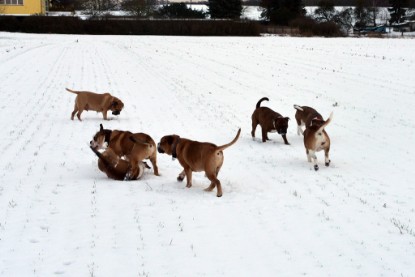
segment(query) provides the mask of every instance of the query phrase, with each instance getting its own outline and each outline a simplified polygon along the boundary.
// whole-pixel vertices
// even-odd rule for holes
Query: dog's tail
[[[331,121],[333,117],[333,113],[332,111],[329,117],[325,122],[318,130],[318,132],[321,132]]]
[[[67,88],[65,89],[70,92],[75,94],[79,94],[79,91],[75,91]]]
[[[259,108],[262,101],[268,101],[270,100],[266,97],[261,98],[257,103],[256,106],[257,110]]]
[[[240,128],[237,133],[236,137],[229,143],[218,147],[217,148],[216,150],[219,151],[221,151],[229,147],[235,143],[238,139],[240,135],[241,131],[241,128]]]
[[[103,163],[105,167],[107,172],[109,172],[114,179],[122,181],[125,179],[125,175],[120,174],[120,172],[117,172],[112,164],[98,151],[95,148],[91,147],[90,147],[91,149],[98,157]]]
[[[303,111],[302,107],[298,105],[294,104],[294,109],[301,111]]]

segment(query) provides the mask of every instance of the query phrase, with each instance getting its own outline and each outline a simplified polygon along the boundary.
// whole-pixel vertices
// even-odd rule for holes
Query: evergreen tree
[[[390,13],[390,17],[391,17],[389,21],[390,24],[395,23],[399,23],[403,22],[403,17],[405,14],[407,9],[404,8],[407,8],[409,5],[409,1],[407,0],[389,0],[389,2],[391,6],[392,7],[388,9]]]
[[[240,18],[242,11],[242,4],[241,0],[209,0],[208,2],[209,12],[210,16],[211,14],[211,18],[224,18],[235,19]]]
[[[303,5],[302,0],[261,0],[260,6],[264,8],[264,10],[261,14],[262,18],[266,19],[275,24],[288,25],[289,21],[290,21],[300,16],[304,16],[306,12]]]

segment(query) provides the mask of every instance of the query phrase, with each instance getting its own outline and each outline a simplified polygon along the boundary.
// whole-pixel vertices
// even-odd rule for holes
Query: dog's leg
[[[212,182],[211,183],[209,187],[204,190],[207,191],[212,191],[216,186],[217,188],[217,197],[221,197],[222,195],[222,189],[220,181],[217,178],[217,173],[215,174],[210,173],[208,174],[207,175],[208,179]]]
[[[83,111],[83,109],[79,109],[77,115],[78,120],[81,121],[82,121],[81,116],[81,115]]]
[[[265,129],[264,128],[260,128],[262,129],[262,141],[265,142],[266,142],[267,138],[267,133]]]
[[[192,169],[189,167],[188,167],[184,169],[186,175],[187,183],[186,187],[189,188],[192,186]]]
[[[286,136],[287,135],[282,135],[282,137],[284,141],[284,142],[286,145],[290,145],[290,144],[287,139]]]
[[[154,172],[154,175],[159,176],[158,168],[157,163],[157,158],[155,154],[154,156],[150,157],[150,161],[152,164]],[[155,153],[157,152],[156,150]]]
[[[297,134],[299,135],[303,135],[303,133],[304,133],[302,129],[302,125],[298,125],[297,128]]]
[[[325,148],[324,150],[325,156],[325,166],[327,166],[327,168],[330,164],[331,160],[329,158],[329,150],[330,150],[329,148]]]
[[[107,115],[107,110],[104,110],[102,111],[104,120],[108,120]]]
[[[311,163],[312,162],[309,150],[307,149],[306,148],[306,153],[308,162]]]
[[[177,179],[180,183],[181,182],[184,180],[185,176],[185,171],[184,170],[178,175]]]
[[[251,134],[253,139],[255,138],[256,126],[257,128],[258,122],[253,120],[252,121],[252,129]]]
[[[71,120],[74,120],[74,117],[75,115],[78,110],[77,104],[75,103],[74,109],[71,115]]]
[[[310,158],[309,157],[309,161],[313,161],[314,163],[314,168],[316,172],[319,168],[318,164],[317,163],[317,157],[315,153],[315,151],[309,150],[309,154],[308,154]]]

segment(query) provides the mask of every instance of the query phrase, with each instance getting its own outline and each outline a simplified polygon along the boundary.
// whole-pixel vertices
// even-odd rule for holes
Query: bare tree
[[[86,13],[92,17],[99,17],[109,13],[112,10],[114,10],[119,7],[120,1],[121,0],[79,0],[80,2],[81,7],[86,11]]]
[[[124,11],[126,11],[132,15],[138,17],[147,17],[152,15],[156,8],[157,1],[155,0],[124,0],[121,6]]]

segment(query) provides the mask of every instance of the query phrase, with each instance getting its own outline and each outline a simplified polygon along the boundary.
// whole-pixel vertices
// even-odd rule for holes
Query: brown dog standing
[[[92,147],[90,147],[93,152],[99,157],[98,164],[98,168],[108,176],[109,178],[122,181],[125,180],[137,180],[141,178],[144,172],[144,168],[149,168],[145,162],[138,163],[138,167],[134,167],[129,161],[124,160],[117,156],[111,148],[108,148],[102,153]]]
[[[311,125],[307,127],[304,132],[304,145],[305,145],[308,162],[314,162],[314,169],[317,171],[319,167],[317,163],[317,158],[315,153],[319,151],[324,150],[325,156],[325,165],[328,166],[330,165],[329,153],[330,149],[330,139],[326,131],[325,132],[325,128],[331,121],[333,116],[332,112],[329,117],[326,121],[318,120],[312,120]]]
[[[100,124],[100,130],[94,135],[93,139],[90,143],[90,146],[95,149],[103,149],[105,144],[114,151],[114,153],[120,157],[125,156],[134,166],[138,166],[141,161],[145,159],[150,159],[155,175],[159,175],[157,164],[157,156],[156,145],[153,139],[149,135],[142,133],[136,133],[134,134],[128,131],[112,130],[104,129],[102,124]]]
[[[104,120],[108,120],[107,115],[108,110],[111,110],[113,115],[119,115],[123,108],[124,104],[119,98],[115,97],[108,93],[100,94],[95,93],[87,91],[76,91],[66,88],[67,91],[77,94],[75,102],[74,110],[71,115],[71,120],[73,120],[76,113],[79,120],[81,121],[81,115],[84,110],[88,111],[90,110],[98,112],[102,112]]]
[[[310,107],[305,106],[293,105],[296,110],[295,117],[297,124],[297,133],[298,135],[303,134],[302,126],[308,127],[312,125],[314,121],[317,125],[318,121],[322,122],[320,125],[325,122],[322,116],[314,109]]]
[[[259,100],[256,105],[256,108],[251,117],[252,121],[252,129],[251,134],[254,139],[255,135],[256,128],[258,124],[261,126],[262,132],[262,141],[265,142],[269,139],[267,133],[270,132],[272,133],[277,132],[281,135],[283,139],[285,144],[289,145],[286,136],[288,125],[289,117],[284,117],[278,113],[267,107],[260,107],[261,102],[265,100],[265,101],[269,101],[268,97],[264,97]]]
[[[197,172],[204,171],[207,177],[211,182],[210,186],[204,190],[208,191],[212,191],[216,186],[217,190],[217,197],[222,197],[222,189],[221,184],[217,177],[224,160],[223,150],[234,144],[238,140],[241,130],[240,128],[235,138],[229,143],[222,146],[217,146],[211,143],[195,141],[179,137],[178,135],[172,135],[164,136],[160,141],[158,145],[158,153],[165,153],[174,157],[172,158],[177,158],[184,169],[178,176],[178,181],[183,181],[186,176],[187,182],[187,186],[189,189],[192,185],[192,172]]]

